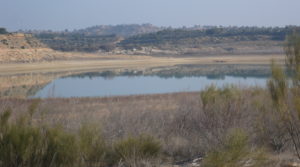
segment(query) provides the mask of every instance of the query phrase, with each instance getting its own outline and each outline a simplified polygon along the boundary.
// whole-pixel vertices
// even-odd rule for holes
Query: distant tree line
[[[153,26],[155,25],[147,24],[141,24],[143,25],[135,24],[124,24],[122,25],[102,25],[94,26],[83,29],[73,31],[73,33],[83,33],[87,35],[105,35],[114,34],[118,36],[127,37],[140,34],[150,33],[159,31],[163,29],[164,28]]]
[[[169,28],[165,28],[160,31],[156,31],[158,29],[149,25],[141,25],[143,26],[131,25],[124,26],[96,26],[81,30],[56,32],[48,31],[33,32],[34,35],[44,43],[48,45],[52,49],[64,51],[71,51],[94,52],[99,50],[106,51],[111,51],[118,47],[126,50],[129,49],[153,46],[158,47],[165,45],[173,47],[198,47],[204,44],[213,44],[230,42],[249,41],[264,41],[268,40],[275,41],[284,41],[287,35],[294,31],[299,31],[299,27],[294,26],[278,27],[215,27],[211,26],[207,27],[178,28],[179,29]],[[139,34],[137,35],[129,35],[131,34]]]
[[[115,42],[120,38],[115,35],[104,35],[100,36],[100,35],[91,36],[81,33],[42,33],[34,35],[39,39],[39,40],[53,49],[63,51],[71,51],[90,52],[94,52],[100,50],[108,51],[113,50],[115,46],[114,43]]]
[[[193,30],[184,28],[180,29],[166,29],[155,33],[151,33],[133,36],[126,39],[121,42],[120,45],[126,48],[142,46],[157,46],[163,44],[184,44],[188,43],[192,40],[193,43],[197,42],[203,42],[203,39],[206,38],[205,42],[213,42],[217,40],[224,39],[230,39],[236,41],[245,41],[268,40],[283,41],[287,35],[296,30],[299,31],[299,27],[293,26],[282,27],[284,28],[276,27],[215,27],[201,28]],[[209,40],[206,39],[209,38]]]
[[[66,30],[62,31],[54,32],[50,30],[41,30],[19,31],[25,33],[29,33],[33,34],[44,43],[53,49],[63,51],[75,51],[90,52],[94,52],[99,50],[106,51],[106,52],[115,49],[116,45],[115,44],[123,38],[135,35],[156,32],[163,29],[162,28],[154,26],[150,24],[144,24],[140,25],[136,24],[129,24],[127,25],[102,25],[90,27],[83,29],[70,31],[66,29]]]
[[[0,34],[7,34],[8,33],[6,29],[1,27],[0,28]]]

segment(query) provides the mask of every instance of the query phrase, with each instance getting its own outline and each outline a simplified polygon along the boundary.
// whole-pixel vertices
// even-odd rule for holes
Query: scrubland
[[[47,164],[56,163],[62,166],[101,166],[155,166],[177,164],[184,164],[195,158],[204,157],[202,164],[206,166],[216,166],[213,162],[224,163],[253,163],[259,165],[279,166],[295,159],[293,144],[278,115],[274,113],[274,107],[268,91],[260,88],[238,88],[230,86],[223,89],[218,89],[213,86],[202,92],[166,94],[162,95],[147,95],[103,98],[33,99],[1,99],[1,125],[5,124],[1,130],[1,148],[8,149],[11,156],[8,163],[17,162],[26,167],[28,163]],[[41,148],[27,148],[37,140],[30,133],[39,134],[46,144]],[[59,150],[65,151],[59,156],[72,158],[67,162],[63,162],[53,154]],[[31,159],[36,151],[41,151],[48,155],[39,154],[41,159],[37,162]],[[6,123],[5,114],[10,109],[12,114]],[[58,148],[49,153],[45,147]],[[50,156],[51,161],[44,161],[45,156]],[[0,158],[2,165],[7,162]],[[26,140],[30,143],[23,143],[19,141]],[[20,150],[14,147],[21,147],[25,150]],[[284,158],[286,155],[290,155],[288,159]],[[83,147],[81,142],[86,142]],[[53,137],[53,141],[48,141]],[[120,149],[125,153],[120,153]],[[46,135],[55,135],[50,137]]]

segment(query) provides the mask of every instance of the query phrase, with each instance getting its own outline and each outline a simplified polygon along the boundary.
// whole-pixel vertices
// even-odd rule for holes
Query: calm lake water
[[[183,77],[180,78],[172,77],[165,78],[157,76],[118,76],[111,78],[104,77],[100,76],[92,77],[86,76],[76,77],[68,77],[56,79],[46,86],[37,92],[34,97],[43,97],[41,98],[50,97],[96,97],[124,95],[150,94],[163,93],[168,93],[186,91],[200,91],[213,84],[218,87],[222,87],[228,85],[234,84],[240,87],[245,87],[254,86],[265,87],[266,83],[267,77],[228,76],[218,77],[203,76]]]

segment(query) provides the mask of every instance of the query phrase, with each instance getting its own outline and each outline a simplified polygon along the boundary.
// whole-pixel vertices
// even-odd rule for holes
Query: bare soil
[[[164,57],[138,56],[120,55],[101,55],[103,56],[90,55],[91,57],[94,56],[95,59],[77,60],[66,60],[46,62],[24,63],[8,63],[0,64],[0,75],[6,75],[26,73],[37,72],[53,72],[76,71],[81,71],[108,69],[124,68],[128,69],[133,68],[142,68],[158,67],[178,65],[197,64],[261,64],[269,65],[272,58],[280,63],[284,63],[284,55],[255,55],[241,56],[237,55],[233,56],[223,56],[189,57],[184,58]]]

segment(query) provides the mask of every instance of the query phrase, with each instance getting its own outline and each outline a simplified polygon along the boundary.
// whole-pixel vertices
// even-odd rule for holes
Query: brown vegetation
[[[163,155],[169,158],[163,162],[175,162],[192,158],[201,157],[209,152],[222,147],[224,140],[230,132],[237,128],[242,129],[244,134],[249,134],[248,141],[251,147],[264,147],[272,153],[276,152],[280,153],[293,150],[292,144],[280,123],[278,124],[278,117],[272,114],[272,104],[267,91],[260,89],[247,89],[241,90],[230,87],[221,90],[211,87],[200,94],[198,93],[181,93],[161,95],[136,96],[104,98],[82,98],[60,99],[46,99],[40,100],[37,113],[33,117],[36,123],[42,122],[49,125],[61,125],[66,129],[71,132],[77,131],[84,123],[91,123],[101,128],[104,139],[111,142],[119,140],[123,138],[145,134],[151,135],[159,140],[162,145]],[[1,112],[6,108],[13,108],[13,119],[24,112],[24,108],[28,108],[35,100],[7,99],[1,99]],[[274,162],[279,163],[277,157]]]

